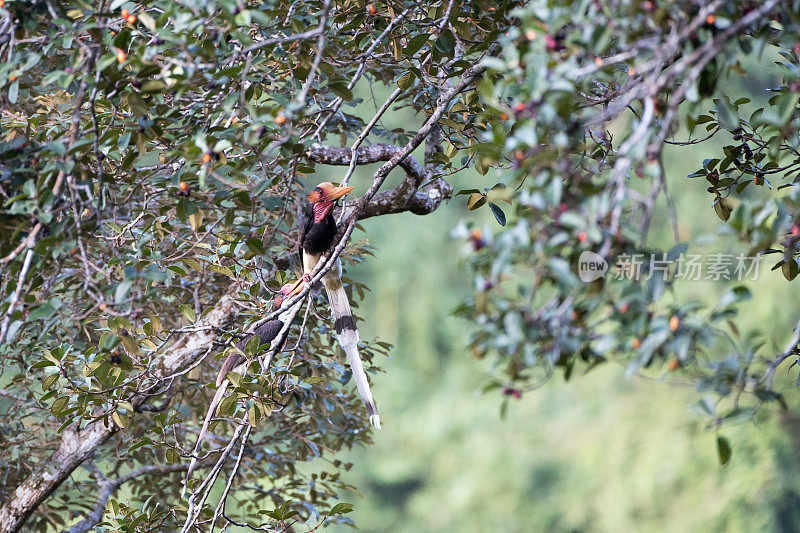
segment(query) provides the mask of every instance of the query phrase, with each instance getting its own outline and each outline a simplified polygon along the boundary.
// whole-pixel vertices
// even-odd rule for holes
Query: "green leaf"
[[[54,401],[51,408],[51,411],[54,415],[59,416],[61,412],[65,409],[69,402],[69,397],[65,396],[61,396]]]
[[[231,278],[236,277],[232,270],[228,267],[214,264],[209,264],[208,267],[211,270],[219,274],[224,275]]]
[[[8,97],[9,103],[13,104],[17,102],[18,97],[19,93],[19,82],[15,80],[11,85],[8,91]]]
[[[138,20],[151,32],[156,32],[156,24],[153,18],[149,14],[144,11],[140,11],[137,15]]]
[[[134,282],[128,281],[124,281],[118,285],[115,291],[115,303],[118,304],[123,303],[126,299],[128,293],[133,283]]]
[[[498,223],[503,227],[506,223],[506,217],[504,212],[499,206],[495,204],[490,202],[489,207],[496,219]]]
[[[123,429],[129,425],[130,420],[128,416],[120,414],[116,411],[112,413],[112,419],[119,427]]]
[[[405,54],[409,56],[414,56],[429,40],[428,34],[422,33],[412,38],[408,43],[404,51]]]
[[[730,460],[732,454],[732,450],[728,439],[722,436],[718,436],[716,441],[717,445],[717,449],[719,460],[721,465],[726,465]]]
[[[330,510],[329,515],[336,515],[348,513],[353,511],[355,507],[351,504],[342,502],[337,504]]]
[[[182,304],[179,306],[179,310],[184,317],[191,323],[194,323],[196,319],[195,311],[187,304]]]
[[[44,380],[42,386],[43,390],[49,390],[58,380],[60,375],[58,374],[51,374]]]
[[[720,198],[714,205],[714,209],[718,217],[725,222],[729,219],[732,209],[728,204],[725,199]]]
[[[787,280],[788,281],[793,281],[797,276],[799,272],[800,274],[800,269],[795,259],[793,258],[783,263],[781,267],[782,273]]]
[[[405,90],[409,88],[412,84],[414,80],[414,74],[410,71],[402,75],[398,80],[397,85],[401,90]]]
[[[740,128],[740,121],[737,110],[730,102],[727,96],[726,97],[713,99],[716,105],[717,119],[721,127],[729,131],[734,131]]]
[[[353,94],[350,89],[347,88],[346,84],[339,82],[332,82],[334,83],[329,83],[328,88],[335,94],[341,98],[345,101],[351,101],[353,98]]]
[[[467,203],[467,210],[474,210],[479,208],[487,202],[486,196],[481,193],[472,193],[469,197]]]
[[[140,349],[138,343],[135,338],[130,335],[123,335],[121,338],[121,342],[130,355],[137,355],[140,353]]]
[[[221,414],[231,414],[234,410],[236,404],[237,398],[237,394],[231,394],[221,401],[218,408],[218,412]]]
[[[447,54],[452,53],[454,49],[455,41],[451,34],[449,32],[445,32],[436,40],[435,44],[436,48],[442,52]]]

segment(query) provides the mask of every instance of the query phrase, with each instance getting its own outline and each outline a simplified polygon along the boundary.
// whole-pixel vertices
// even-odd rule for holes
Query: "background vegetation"
[[[792,529],[797,515],[797,358],[800,353],[800,311],[790,289],[800,270],[800,1],[749,1],[415,2],[206,0],[0,2],[0,196],[0,296],[0,531],[263,529],[284,532],[361,526],[368,530],[694,529]],[[188,499],[179,490],[221,358],[255,325],[279,314],[269,310],[276,288],[297,276],[296,222],[307,191],[318,181],[351,182],[356,190],[340,207],[338,241],[312,276],[317,280],[341,258],[364,336],[361,347],[387,429],[370,431],[325,313],[325,300],[305,289],[282,306],[298,319],[268,346],[246,346],[251,363],[220,407],[209,454],[188,482]],[[681,281],[673,269],[646,279],[578,279],[578,258],[590,251],[612,264],[630,253],[674,257],[683,252],[764,255],[758,282]]]
[[[504,531],[601,531],[624,530],[683,531],[794,531],[798,519],[800,422],[795,399],[787,411],[768,410],[756,425],[744,424],[724,429],[734,451],[730,464],[719,465],[715,432],[707,428],[704,415],[692,406],[698,400],[692,383],[665,371],[652,377],[625,378],[622,365],[599,369],[572,377],[569,383],[558,377],[511,403],[505,419],[499,415],[503,399],[480,392],[492,367],[467,355],[468,322],[452,314],[472,282],[463,261],[472,251],[462,238],[453,238],[448,230],[467,220],[490,229],[498,228],[491,217],[464,213],[464,203],[458,200],[426,217],[387,217],[364,224],[376,256],[352,271],[372,289],[360,307],[363,336],[374,335],[394,344],[390,358],[379,362],[384,372],[374,379],[381,403],[392,413],[370,447],[356,449],[345,457],[358,466],[346,476],[360,490],[346,500],[355,503],[353,519],[363,531],[486,531],[496,527]],[[665,162],[678,211],[695,215],[681,219],[687,240],[705,242],[710,251],[730,244],[731,235],[708,235],[717,218],[685,177],[699,165],[709,149],[669,150]],[[789,283],[763,269],[756,289],[764,298],[753,303],[752,322],[780,345],[800,308]],[[773,80],[767,68],[762,78],[733,79],[725,86],[758,100]],[[683,299],[700,297],[711,303],[725,288],[725,284],[697,281],[681,286]],[[781,375],[780,390],[792,391],[796,373]],[[669,228],[662,225],[654,230],[655,240],[669,241]],[[480,175],[463,173],[466,186],[481,184]],[[398,232],[414,234],[414,239],[396,239]],[[408,268],[407,258],[424,258]]]

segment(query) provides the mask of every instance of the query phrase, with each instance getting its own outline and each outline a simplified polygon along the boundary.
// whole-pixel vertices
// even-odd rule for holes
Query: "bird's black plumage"
[[[237,348],[243,351],[247,343],[253,336],[258,335],[259,337],[259,344],[262,345],[269,343],[276,337],[285,324],[280,319],[273,319],[261,325],[254,330],[253,334],[244,339],[240,340],[237,344]]]
[[[299,232],[297,249],[302,262],[302,252],[304,251],[313,255],[319,255],[327,251],[330,247],[336,235],[337,226],[331,211],[319,222],[314,222],[314,209],[312,205],[308,203],[301,218]]]
[[[259,339],[259,345],[269,344],[277,336],[285,324],[278,319],[274,319],[263,324],[255,329],[253,334],[237,342],[236,347],[239,349],[231,352],[224,362],[217,377],[217,386],[219,387],[222,382],[225,378],[228,372],[232,371],[239,366],[246,362],[246,358],[243,352],[247,344],[254,336],[258,335]]]

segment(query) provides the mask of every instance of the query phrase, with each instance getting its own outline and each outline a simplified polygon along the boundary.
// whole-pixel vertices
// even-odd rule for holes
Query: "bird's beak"
[[[326,199],[335,200],[340,198],[348,193],[355,188],[351,186],[341,186],[339,187],[334,187],[330,195],[327,195]]]

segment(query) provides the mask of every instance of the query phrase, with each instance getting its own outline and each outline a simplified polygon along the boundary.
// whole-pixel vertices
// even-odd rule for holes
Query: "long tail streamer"
[[[331,269],[322,279],[330,303],[332,315],[335,320],[334,327],[336,331],[338,341],[345,352],[359,394],[366,407],[370,422],[375,428],[380,428],[380,418],[358,350],[359,335],[356,324],[348,298],[340,278],[340,267]]]

